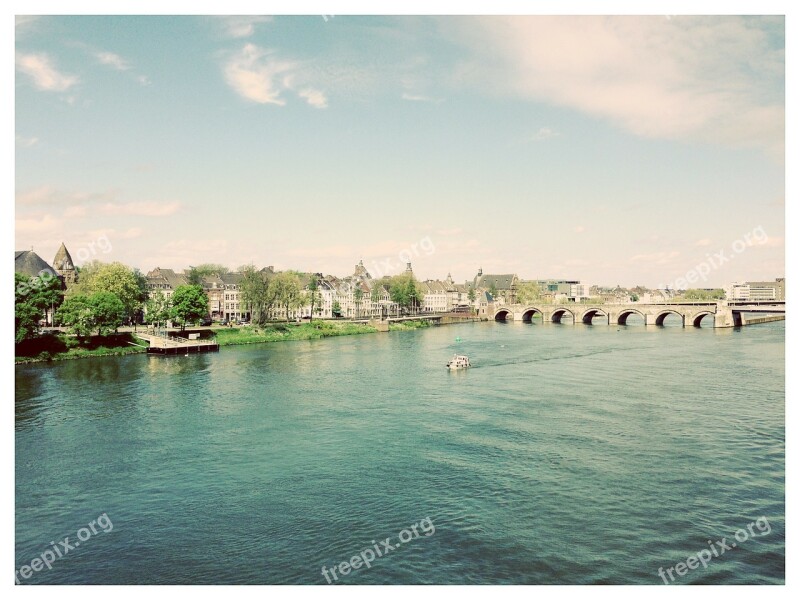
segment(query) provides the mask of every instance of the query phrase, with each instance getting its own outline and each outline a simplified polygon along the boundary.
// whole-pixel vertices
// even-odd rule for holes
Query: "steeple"
[[[53,261],[53,267],[58,274],[63,277],[64,283],[68,285],[76,282],[77,278],[77,273],[72,259],[63,241],[57,252]]]

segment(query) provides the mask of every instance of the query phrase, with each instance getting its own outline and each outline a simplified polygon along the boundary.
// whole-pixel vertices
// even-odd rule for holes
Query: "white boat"
[[[455,354],[451,360],[447,363],[446,367],[450,370],[456,370],[469,368],[471,365],[468,357],[464,355],[459,355]]]

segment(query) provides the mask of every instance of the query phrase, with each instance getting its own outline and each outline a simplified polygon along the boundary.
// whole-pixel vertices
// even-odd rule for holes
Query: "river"
[[[665,327],[477,323],[412,331],[224,348],[217,354],[165,358],[136,355],[15,366],[16,570],[68,537],[73,546],[78,532],[102,514],[110,527],[92,532],[50,565],[17,580],[25,584],[248,583],[252,584],[583,583],[772,583],[785,582],[785,410],[784,322],[724,330]],[[670,580],[658,573],[713,547],[716,556]],[[473,368],[450,373],[443,366],[455,351],[469,355]],[[746,531],[747,539],[731,547],[736,531]]]

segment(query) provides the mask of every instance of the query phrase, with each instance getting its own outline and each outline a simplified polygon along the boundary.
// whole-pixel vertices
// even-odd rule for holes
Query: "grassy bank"
[[[74,359],[98,356],[116,356],[141,353],[146,351],[147,342],[139,339],[129,332],[107,336],[93,336],[80,340],[71,336],[60,334],[44,335],[15,346],[15,363],[24,363]],[[204,339],[214,338],[221,346],[319,339],[327,337],[376,333],[377,329],[364,324],[338,321],[315,321],[311,323],[275,323],[263,327],[251,326],[240,328],[226,328],[198,331]],[[430,323],[426,321],[409,321],[390,324],[390,331],[407,331],[430,327]]]
[[[147,342],[141,340],[129,333],[104,336],[92,336],[79,340],[74,337],[60,334],[46,335],[26,341],[15,346],[15,363],[40,362],[44,361],[78,359],[99,356],[110,356],[142,353],[147,350],[140,346],[147,346]],[[135,347],[131,343],[141,345]]]
[[[427,328],[431,326],[430,321],[426,320],[421,320],[417,321],[406,321],[393,323],[389,323],[389,331],[406,331]]]
[[[366,325],[348,322],[315,321],[311,323],[294,324],[288,323],[284,324],[278,323],[260,327],[231,328],[214,330],[216,341],[222,346],[245,344],[318,339],[337,336],[376,333],[376,329]]]

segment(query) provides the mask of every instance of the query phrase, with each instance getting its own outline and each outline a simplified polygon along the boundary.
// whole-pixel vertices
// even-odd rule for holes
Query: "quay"
[[[219,352],[219,345],[216,341],[197,339],[191,339],[175,336],[138,333],[135,335],[143,340],[148,341],[147,354],[164,356],[175,355],[184,355],[215,352]]]

